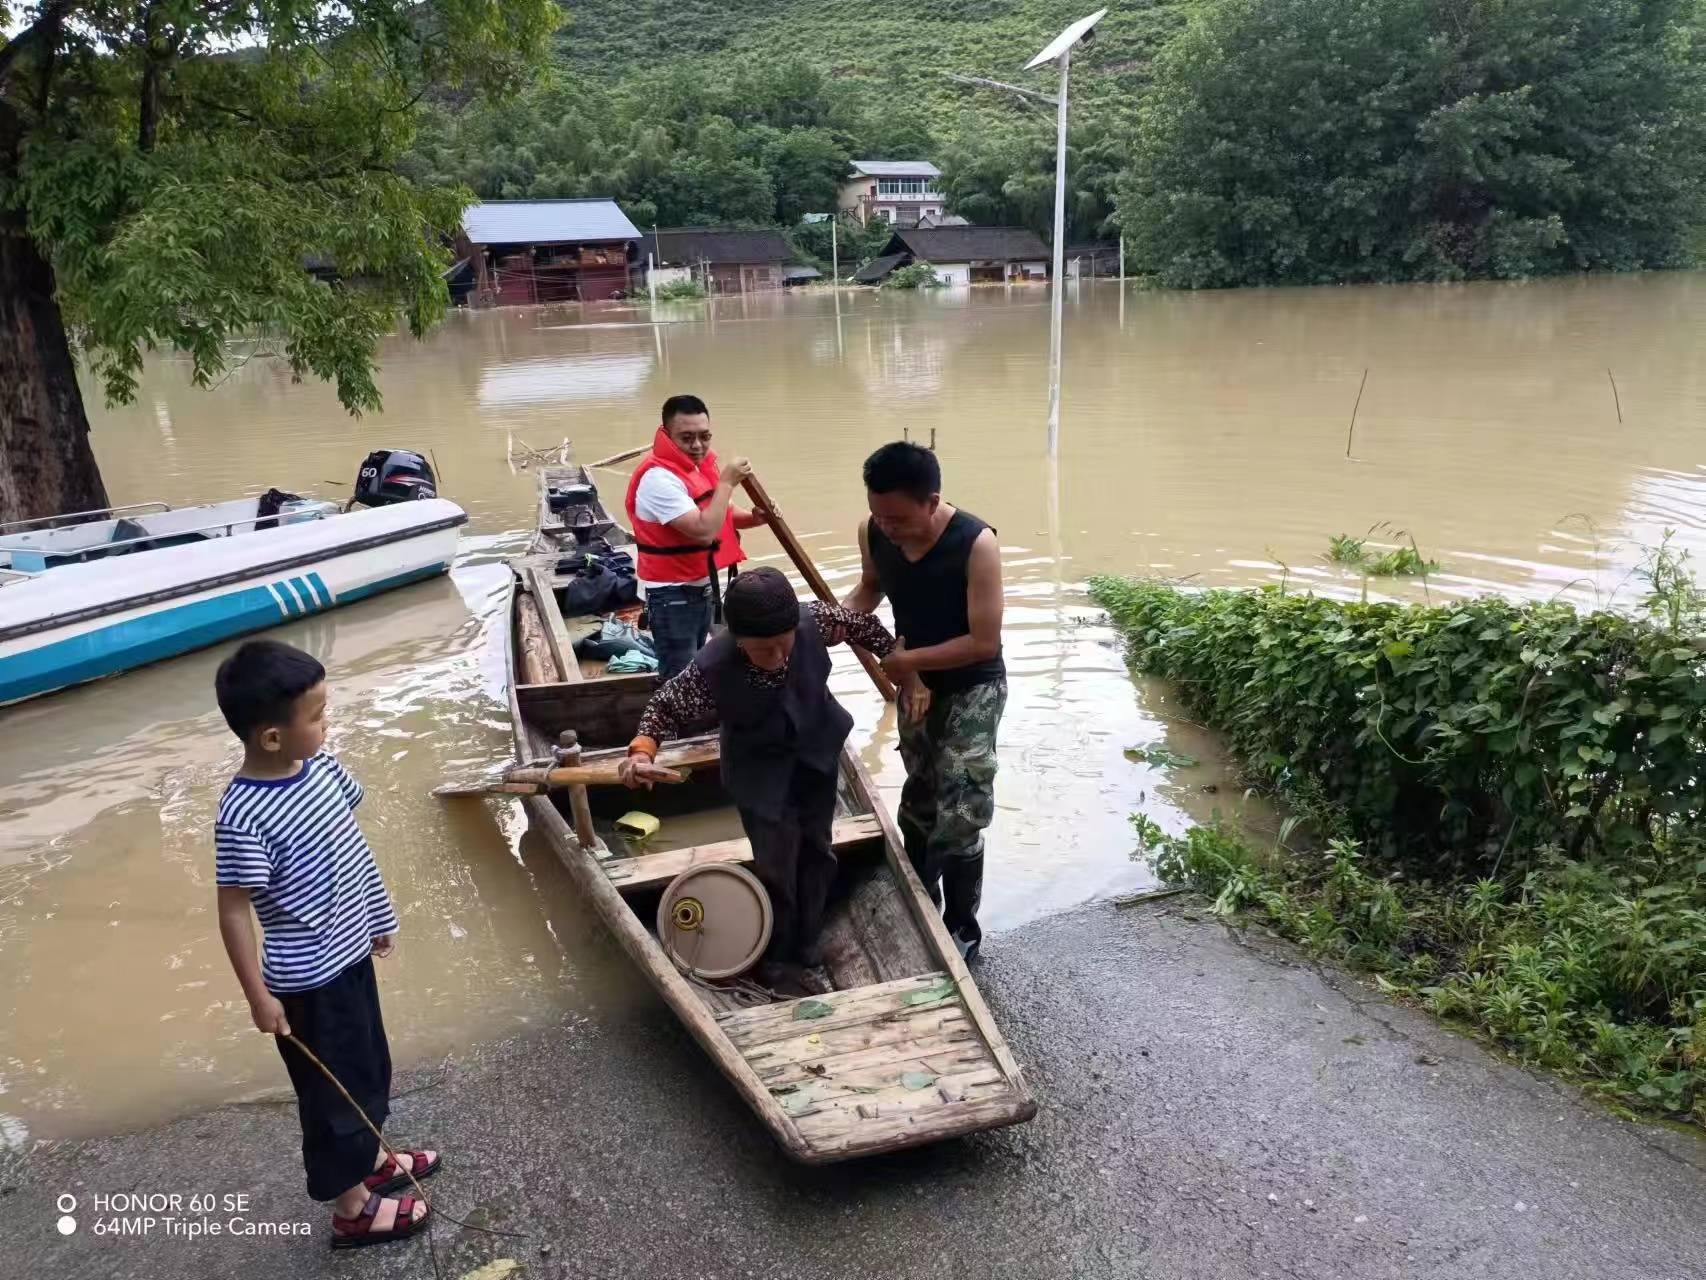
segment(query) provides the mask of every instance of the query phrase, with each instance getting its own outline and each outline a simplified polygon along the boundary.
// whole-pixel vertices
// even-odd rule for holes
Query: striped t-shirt
[[[359,784],[331,755],[323,751],[304,763],[297,775],[272,781],[234,777],[222,798],[215,822],[216,884],[246,887],[264,932],[262,975],[269,990],[279,994],[301,992],[323,985],[370,952],[373,937],[398,932],[398,922],[373,856],[352,812],[364,795]]]

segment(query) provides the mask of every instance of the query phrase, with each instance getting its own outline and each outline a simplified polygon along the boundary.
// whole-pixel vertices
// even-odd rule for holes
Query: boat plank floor
[[[893,1015],[922,1010],[958,999],[951,979],[944,972],[934,972],[810,999],[829,1007],[830,1013],[814,1018],[801,1018],[802,1000],[793,1000],[719,1017],[719,1024],[732,1043],[744,1052],[778,1040],[789,1040],[797,1035],[818,1034],[870,1022]],[[941,992],[940,999],[923,1000],[925,993]],[[908,997],[920,997],[909,1004]]]
[[[934,973],[821,998],[832,1010],[819,1018],[800,1019],[801,1000],[718,1015],[718,1022],[815,1151],[822,1153],[871,1148],[917,1136],[940,1135],[983,1124],[991,1107],[998,1111],[1014,1106],[1013,1091],[994,1056],[960,1004],[958,994],[945,974]],[[916,1000],[943,991],[939,1000]]]
[[[719,842],[605,861],[603,865],[611,881],[626,894],[662,888],[691,867],[712,864],[748,865],[754,860],[749,840],[737,838]],[[880,838],[883,833],[879,822],[872,814],[838,820],[833,827],[833,842],[838,853],[864,842]]]

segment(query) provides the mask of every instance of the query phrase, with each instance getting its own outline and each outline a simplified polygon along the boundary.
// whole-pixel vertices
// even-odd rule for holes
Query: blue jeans
[[[647,589],[646,602],[660,677],[665,681],[690,665],[698,651],[706,643],[712,620],[712,604],[709,586],[703,584],[690,586],[661,586]]]

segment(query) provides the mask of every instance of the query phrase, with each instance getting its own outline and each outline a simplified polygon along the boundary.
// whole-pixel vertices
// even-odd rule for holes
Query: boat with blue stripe
[[[382,449],[363,462],[355,500],[347,505],[277,494],[176,509],[157,503],[0,526],[0,705],[14,703],[327,610],[448,571],[466,515],[458,505],[437,496],[430,468],[417,454]]]

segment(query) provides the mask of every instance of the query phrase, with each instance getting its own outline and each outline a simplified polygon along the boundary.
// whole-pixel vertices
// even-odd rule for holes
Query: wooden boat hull
[[[644,904],[683,868],[709,861],[750,862],[751,852],[743,838],[623,857],[602,833],[583,839],[593,820],[585,787],[523,799],[529,816],[619,944],[789,1156],[804,1163],[821,1164],[912,1147],[1030,1119],[1037,1109],[1019,1067],[905,853],[899,833],[856,754],[844,748],[839,768],[843,809],[835,830],[846,890],[831,906],[822,939],[841,988],[826,996],[745,1007],[679,971],[653,933]],[[597,757],[619,754],[657,682],[654,675],[585,678],[577,668],[567,679],[542,683],[516,679],[538,637],[517,619],[550,584],[538,554],[521,560],[512,590],[509,699],[518,763],[546,757],[562,730],[574,731],[578,749]],[[689,785],[716,793],[715,751],[702,751]],[[631,803],[625,793],[605,798],[608,807]],[[545,633],[561,629],[563,620],[545,617]],[[659,794],[644,803],[664,806],[677,798]]]

